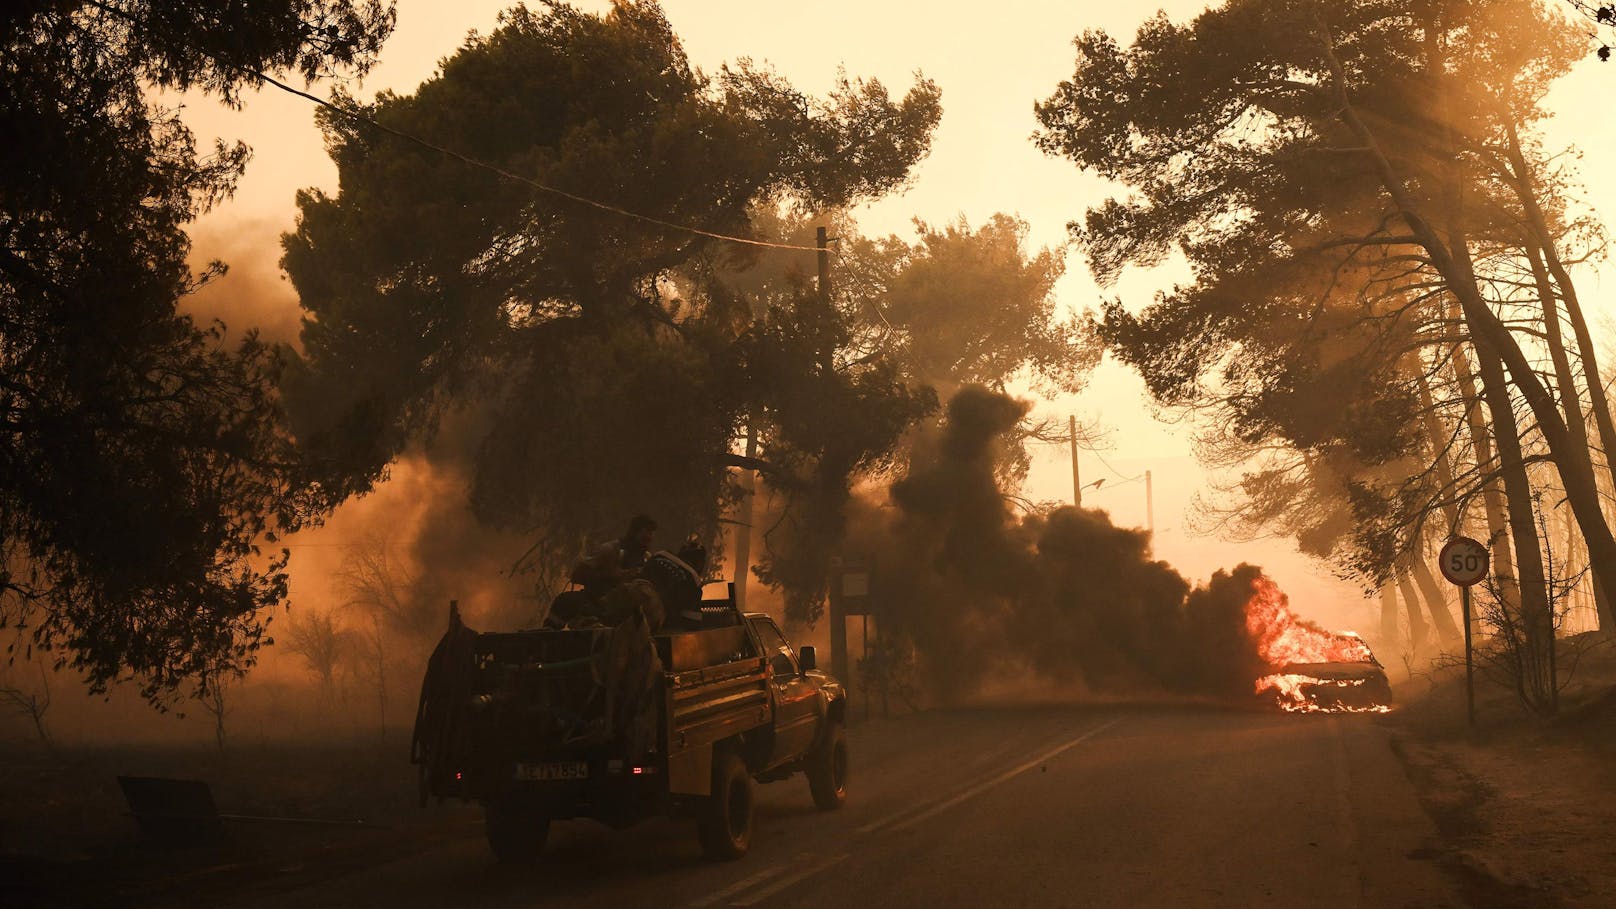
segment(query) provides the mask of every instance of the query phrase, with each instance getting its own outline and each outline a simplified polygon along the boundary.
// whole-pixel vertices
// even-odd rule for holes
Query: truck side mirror
[[[807,672],[817,669],[816,648],[811,645],[805,645],[799,648],[798,655],[798,661],[802,672]]]

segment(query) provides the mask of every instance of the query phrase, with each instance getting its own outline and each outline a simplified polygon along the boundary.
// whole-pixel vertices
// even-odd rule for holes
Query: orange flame
[[[1326,682],[1308,675],[1274,672],[1288,665],[1345,662],[1368,662],[1374,659],[1367,645],[1355,635],[1331,632],[1296,615],[1289,607],[1288,599],[1273,581],[1259,576],[1254,583],[1253,594],[1245,609],[1246,626],[1259,656],[1272,672],[1255,681],[1255,693],[1273,692],[1276,702],[1282,709],[1293,712],[1384,712],[1390,709],[1384,706],[1354,707],[1343,704],[1320,707],[1305,689],[1331,684],[1344,688],[1363,685],[1365,681],[1350,679]]]
[[[1353,706],[1337,702],[1326,707],[1315,703],[1304,691],[1304,687],[1321,685],[1321,681],[1309,676],[1297,674],[1272,674],[1256,680],[1255,693],[1260,694],[1271,690],[1279,707],[1287,712],[1310,713],[1365,712],[1384,713],[1390,711],[1390,707],[1385,705]],[[1344,679],[1326,683],[1345,688],[1365,685],[1365,681],[1361,679]]]
[[[1246,626],[1256,645],[1259,657],[1270,667],[1277,668],[1294,663],[1367,662],[1373,658],[1366,644],[1355,635],[1331,632],[1296,615],[1289,607],[1287,598],[1272,580],[1259,576],[1255,581],[1253,595],[1246,605]]]

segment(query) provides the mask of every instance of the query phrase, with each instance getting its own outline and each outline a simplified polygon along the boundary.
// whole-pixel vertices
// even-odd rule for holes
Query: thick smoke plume
[[[1253,681],[1270,666],[1260,651],[1265,625],[1248,625],[1248,606],[1262,591],[1277,591],[1257,567],[1243,564],[1195,588],[1167,563],[1152,558],[1148,532],[1115,526],[1103,510],[1062,507],[1044,513],[1018,514],[995,478],[1010,432],[1026,414],[1027,405],[984,387],[965,387],[950,402],[945,423],[917,441],[907,476],[892,487],[887,508],[864,499],[848,552],[864,554],[874,563],[872,600],[879,629],[913,642],[925,690],[942,700],[959,699],[994,679],[1031,675],[1099,694],[1168,693],[1217,697],[1250,697]]]

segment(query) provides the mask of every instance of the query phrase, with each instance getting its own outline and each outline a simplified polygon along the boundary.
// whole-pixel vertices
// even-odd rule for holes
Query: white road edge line
[[[1099,726],[993,778],[977,784],[946,800],[922,809],[917,813],[905,817],[912,808],[856,829],[859,834],[868,833],[887,828],[888,832],[904,829],[951,808],[991,788],[995,787],[1048,761],[1122,722],[1123,718],[1119,717]]]
[[[805,879],[818,874],[849,857],[847,854],[839,854],[806,869],[794,875],[781,879],[762,889],[749,894],[746,899],[733,902],[729,905],[743,907],[753,905]]]
[[[764,870],[750,876],[728,887],[710,894],[701,899],[687,904],[693,907],[703,907],[717,903],[782,873],[786,870],[784,866]]]

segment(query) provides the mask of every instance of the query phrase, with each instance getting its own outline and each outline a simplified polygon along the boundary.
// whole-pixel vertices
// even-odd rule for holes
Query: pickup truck
[[[734,859],[746,854],[752,836],[754,783],[784,780],[802,771],[817,807],[830,811],[845,802],[848,761],[845,733],[846,695],[843,685],[817,668],[814,647],[793,649],[770,616],[736,610],[732,592],[726,599],[704,601],[702,628],[653,634],[661,671],[654,683],[655,745],[632,755],[622,736],[600,735],[604,702],[603,627],[480,633],[466,627],[451,604],[449,628],[431,657],[424,677],[412,744],[412,762],[419,765],[423,805],[429,796],[482,802],[488,843],[500,861],[528,861],[542,852],[551,821],[586,817],[620,828],[654,816],[694,816],[704,854],[713,859]]]

